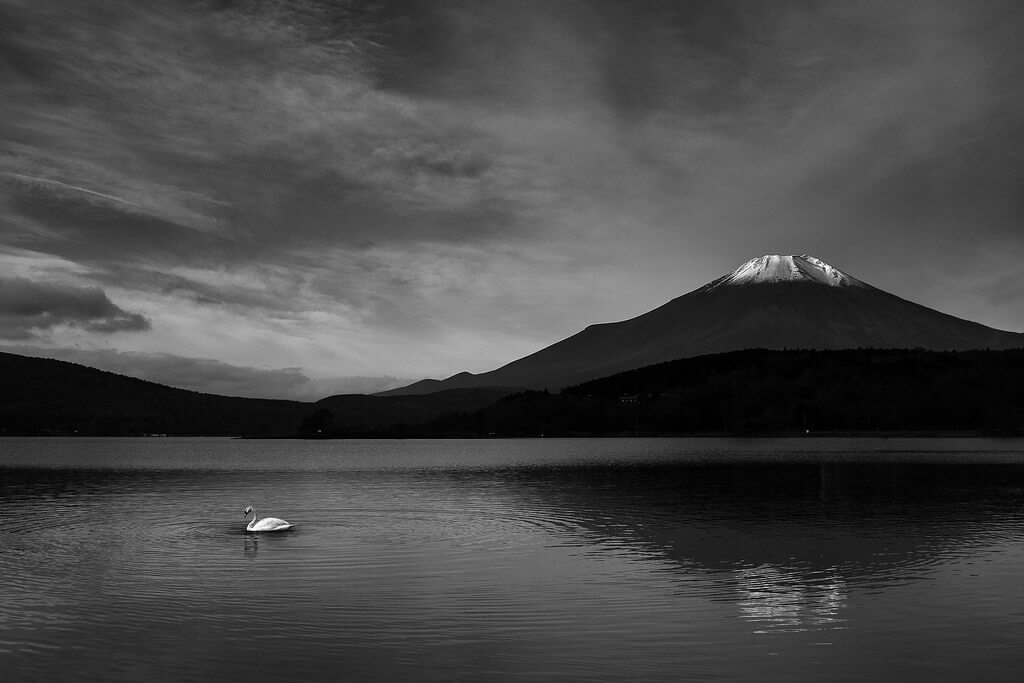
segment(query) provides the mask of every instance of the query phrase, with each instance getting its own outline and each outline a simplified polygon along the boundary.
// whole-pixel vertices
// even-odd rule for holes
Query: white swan
[[[246,530],[250,532],[281,531],[287,530],[293,527],[293,525],[279,518],[268,517],[260,520],[256,511],[251,506],[244,509],[243,516],[253,513],[253,520],[247,525]]]

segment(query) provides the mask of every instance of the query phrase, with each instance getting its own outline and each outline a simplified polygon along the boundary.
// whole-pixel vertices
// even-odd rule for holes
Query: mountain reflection
[[[665,568],[684,587],[697,578],[711,582],[712,588],[703,594],[737,605],[741,617],[753,622],[759,631],[840,628],[848,593],[853,586],[882,589],[913,580],[957,558],[983,553],[1008,540],[1020,523],[1024,467],[1009,465],[753,464],[575,469],[532,469],[506,473],[535,514],[571,521],[566,533],[584,534],[592,543]]]

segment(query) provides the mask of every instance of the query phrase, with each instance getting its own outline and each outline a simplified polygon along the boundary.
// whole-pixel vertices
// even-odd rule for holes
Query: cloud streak
[[[29,183],[37,183],[46,186],[51,186],[76,192],[110,201],[137,209],[143,208],[141,206],[124,199],[86,188],[69,184],[56,180],[31,176],[12,172],[8,172],[3,174],[9,178]]]

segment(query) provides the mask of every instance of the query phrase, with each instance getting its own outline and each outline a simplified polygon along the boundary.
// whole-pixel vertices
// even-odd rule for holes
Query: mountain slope
[[[935,311],[871,286],[809,255],[766,255],[746,262],[731,273],[643,315],[621,322],[593,325],[560,342],[490,372],[474,375],[465,372],[443,381],[423,381],[385,394],[426,393],[448,388],[495,386],[556,389],[622,371],[679,358],[751,348],[781,349],[785,348],[834,349],[866,347],[883,348],[921,348],[937,350],[1000,349],[1024,347],[1024,334],[1001,331]]]
[[[67,362],[0,352],[0,434],[31,434],[132,435],[158,433],[181,435],[269,436],[322,434],[325,429],[363,431],[403,424],[412,426],[447,414],[477,410],[514,391],[493,387],[441,391],[437,393],[413,396],[380,397],[357,394],[332,396],[313,403],[293,401],[231,397],[188,391]]]
[[[294,432],[310,410],[310,404],[295,401],[243,398],[206,394],[175,388],[63,361],[0,353],[0,434],[56,434],[109,435],[159,433],[194,435],[270,435]]]

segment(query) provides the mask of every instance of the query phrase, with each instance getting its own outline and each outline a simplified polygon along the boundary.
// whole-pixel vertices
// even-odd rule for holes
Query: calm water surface
[[[907,680],[1015,679],[1024,665],[1024,442],[1007,440],[811,439],[769,440],[250,441],[210,439],[7,439],[0,442],[0,680],[315,680],[588,679]],[[240,510],[249,505],[298,525],[294,531],[273,535],[246,534]]]

